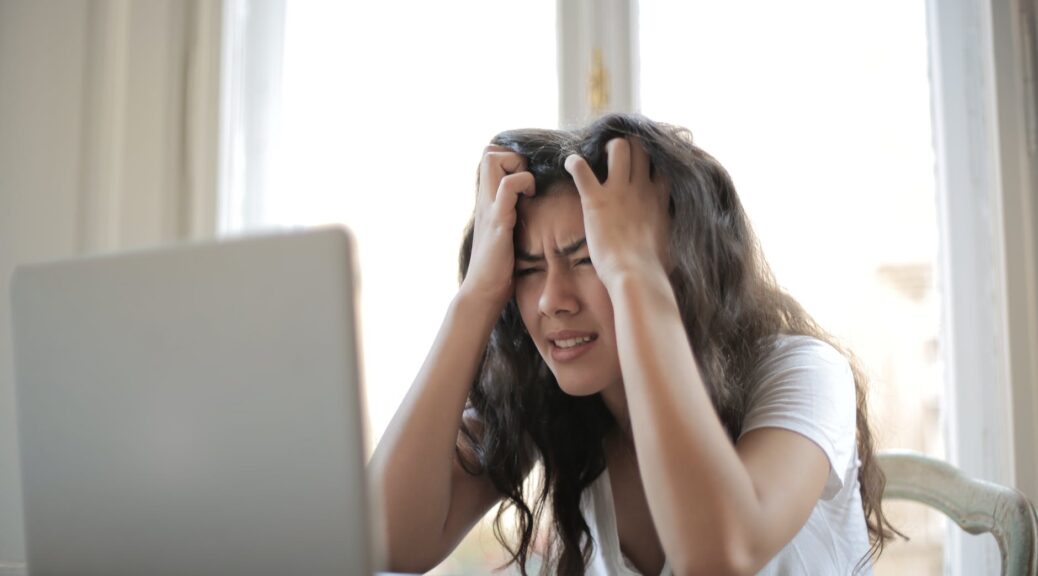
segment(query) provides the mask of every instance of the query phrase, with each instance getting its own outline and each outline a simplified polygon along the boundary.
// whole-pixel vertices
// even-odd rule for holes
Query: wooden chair
[[[883,451],[877,457],[887,479],[883,498],[915,501],[937,509],[955,522],[960,528],[972,534],[991,533],[997,541],[1002,556],[1001,573],[1005,576],[1038,576],[1038,523],[1032,503],[1020,491],[992,483],[967,477],[963,472],[945,462],[911,451]]]

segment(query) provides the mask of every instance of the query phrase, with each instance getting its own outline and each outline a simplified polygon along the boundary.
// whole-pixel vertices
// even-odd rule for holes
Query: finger
[[[486,156],[491,153],[504,153],[511,152],[511,150],[503,146],[492,144],[485,147],[479,164],[477,168],[477,194],[481,188],[481,183],[485,181],[488,177],[487,170],[489,166]]]
[[[483,165],[489,177],[499,179],[504,175],[526,170],[526,160],[521,156],[513,152],[489,152],[485,154]]]
[[[650,173],[650,161],[648,153],[645,151],[643,142],[639,137],[634,137],[630,139],[631,159],[631,167],[630,182],[640,181],[647,182],[651,180]]]
[[[585,196],[590,192],[597,189],[600,185],[597,178],[584,158],[578,155],[574,154],[567,157],[564,166],[566,170],[570,173],[581,197]]]
[[[491,144],[485,147],[484,152],[484,163],[491,167],[498,166],[506,173],[512,173],[526,169],[526,161],[524,157],[518,154],[511,149],[500,145]]]
[[[498,159],[497,167],[505,174],[511,174],[526,170],[526,161],[524,157],[514,153],[495,153],[494,159]]]
[[[494,212],[498,218],[514,213],[519,194],[531,197],[535,194],[535,180],[532,173],[524,171],[504,176],[500,182],[494,203]],[[515,222],[510,217],[509,222]]]
[[[516,197],[520,194],[531,196],[535,195],[535,179],[532,173],[527,171],[523,171],[504,176],[501,181],[498,190],[498,195],[504,194],[511,195]]]
[[[526,159],[520,155],[504,148],[504,151],[492,150],[488,147],[484,154],[480,172],[481,189],[486,200],[490,202],[494,201],[501,180],[505,175],[520,172],[526,170]]]
[[[614,181],[627,182],[631,180],[631,150],[630,143],[624,138],[614,138],[608,142],[606,146],[608,171],[607,182]]]

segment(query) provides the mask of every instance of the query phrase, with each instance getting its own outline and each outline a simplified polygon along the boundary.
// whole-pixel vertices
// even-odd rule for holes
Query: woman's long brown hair
[[[637,137],[650,157],[653,174],[669,183],[671,224],[669,250],[675,268],[670,277],[690,345],[719,417],[733,442],[738,438],[754,384],[752,373],[768,352],[776,334],[810,335],[834,346],[848,358],[854,376],[857,402],[857,443],[860,492],[872,546],[858,568],[874,560],[894,533],[880,506],[885,479],[877,463],[866,403],[866,378],[855,357],[817,324],[796,301],[776,284],[727,171],[712,157],[695,145],[688,130],[652,121],[637,115],[609,115],[580,130],[518,130],[501,133],[492,141],[526,157],[539,194],[558,183],[573,183],[563,166],[566,156],[577,152],[586,158],[600,181],[607,175],[605,144],[615,137]],[[550,538],[544,566],[560,574],[583,574],[594,544],[580,505],[582,492],[606,469],[602,438],[616,425],[599,396],[572,397],[562,392],[526,332],[514,300],[507,304],[496,324],[467,403],[483,423],[478,434],[464,425],[458,452],[470,474],[486,473],[505,498],[495,521],[495,533],[524,575],[543,513],[550,508]],[[544,479],[531,495],[524,484],[531,458],[540,458]],[[461,277],[467,273],[473,237],[470,221],[459,257]],[[506,526],[506,510],[515,511],[516,526]]]

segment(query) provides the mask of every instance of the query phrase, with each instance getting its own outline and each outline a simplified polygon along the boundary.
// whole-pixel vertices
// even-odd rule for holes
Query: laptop
[[[356,326],[354,256],[349,233],[340,227],[19,267],[12,280],[16,390],[29,574],[53,576],[327,574],[371,574],[375,562],[365,470],[364,418]]]

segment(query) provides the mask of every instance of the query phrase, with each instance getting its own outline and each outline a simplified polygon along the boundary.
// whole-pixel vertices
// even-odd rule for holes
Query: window
[[[838,3],[810,0],[730,5],[714,1],[461,2],[450,9],[422,2],[327,5],[297,0],[264,3],[229,0],[235,30],[257,29],[263,41],[239,40],[238,65],[229,66],[240,100],[229,108],[240,121],[227,140],[240,139],[228,160],[224,231],[343,222],[358,236],[362,277],[363,332],[372,442],[377,440],[418,369],[456,287],[456,256],[462,228],[472,209],[475,170],[482,147],[499,129],[553,125],[570,117],[595,70],[589,46],[597,37],[614,44],[603,51],[613,102],[630,103],[651,117],[690,127],[698,142],[730,170],[778,279],[827,328],[859,354],[871,376],[872,418],[881,447],[911,448],[943,456],[943,434],[944,382],[956,367],[941,365],[948,353],[971,349],[967,341],[948,343],[948,293],[936,289],[940,279],[962,281],[970,267],[948,274],[949,218],[959,234],[980,200],[953,205],[954,215],[940,215],[935,170],[967,195],[995,178],[963,160],[981,158],[989,112],[977,105],[960,147],[941,151],[941,122],[957,112],[957,101],[931,112],[931,103],[963,87],[974,105],[986,95],[990,71],[980,66],[992,22],[968,28],[984,8],[961,1]],[[941,569],[942,522],[908,506],[902,513],[914,542],[892,548],[877,573],[938,573]],[[475,532],[441,571],[483,573],[502,559],[490,534]],[[997,370],[996,359],[972,359],[981,377]],[[927,35],[941,25],[948,34],[928,46]],[[981,223],[967,238],[984,242],[988,231]],[[988,418],[1002,399],[971,412]],[[934,44],[945,56],[935,73]],[[263,70],[277,72],[264,83],[255,80]],[[983,441],[965,451],[986,454]],[[985,324],[978,332],[982,338],[997,330]],[[961,76],[946,73],[949,66],[967,69]],[[960,326],[958,339],[976,325]]]

